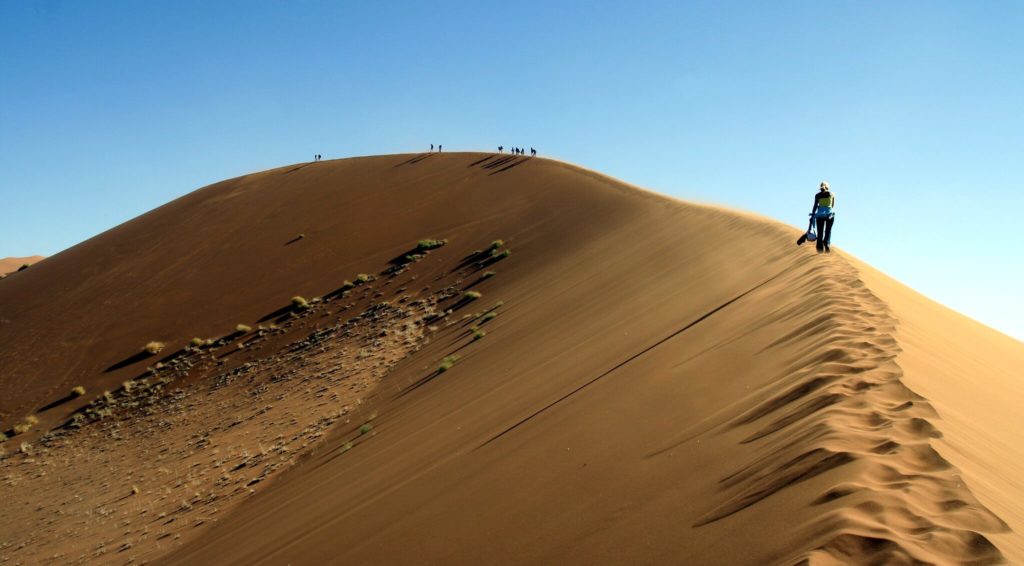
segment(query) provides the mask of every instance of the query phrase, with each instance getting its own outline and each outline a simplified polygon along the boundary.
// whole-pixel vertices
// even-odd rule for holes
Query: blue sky
[[[676,197],[744,208],[802,227],[818,181],[828,179],[838,196],[834,243],[925,294],[1019,339],[1024,337],[1024,263],[1016,217],[1024,201],[1024,72],[1024,3],[1016,2],[370,2],[77,2],[0,0],[0,257],[54,253],[210,182],[325,154],[324,158],[415,151],[437,142],[452,150],[488,150],[499,144],[526,146]]]

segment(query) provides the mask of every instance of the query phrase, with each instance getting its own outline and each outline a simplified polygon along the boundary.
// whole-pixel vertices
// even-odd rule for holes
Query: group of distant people
[[[513,147],[509,151],[514,155],[525,155],[527,151],[523,148]],[[529,151],[531,156],[537,156],[537,151],[532,146]],[[438,144],[436,148],[437,153],[442,151],[442,145]],[[430,151],[431,153],[435,151],[435,144],[430,144]],[[504,146],[498,146],[498,153],[503,153],[504,149]]]
[[[515,155],[525,155],[526,150],[522,148],[512,147],[509,152]],[[536,156],[537,154],[536,150],[531,146],[530,151],[531,156]],[[498,146],[498,153],[503,153],[504,146]]]
[[[314,161],[317,162],[321,160],[322,159],[322,155],[320,154],[315,154],[314,157]]]

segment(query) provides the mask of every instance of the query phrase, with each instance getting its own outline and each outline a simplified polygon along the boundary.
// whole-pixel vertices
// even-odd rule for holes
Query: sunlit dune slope
[[[447,287],[458,290],[437,306],[451,314],[422,322],[428,341],[396,364],[348,422],[341,422],[290,471],[253,489],[254,494],[228,514],[199,522],[194,534],[160,548],[171,563],[685,563],[722,564],[861,563],[994,563],[1021,560],[1021,496],[1014,479],[1022,465],[1018,377],[1024,346],[932,304],[840,253],[825,256],[794,246],[795,230],[765,219],[671,200],[561,162],[481,154],[432,154],[362,158],[291,166],[210,185],[0,282],[0,406],[6,427],[78,385],[100,392],[135,376],[148,361],[131,361],[148,341],[162,341],[173,352],[194,336],[216,336],[280,310],[292,296],[322,297],[361,271],[381,277],[377,300],[417,300]],[[388,267],[425,237],[448,240],[404,272],[388,276]],[[40,430],[57,425],[91,398],[89,394],[39,414]],[[481,261],[490,242],[501,239],[508,257]],[[972,345],[1001,355],[974,356]]]

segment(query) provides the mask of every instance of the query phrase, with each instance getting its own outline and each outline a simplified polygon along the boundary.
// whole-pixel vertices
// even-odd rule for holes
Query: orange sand
[[[1020,392],[1024,345],[945,309],[840,252],[824,257],[793,245],[798,231],[771,220],[669,199],[577,167],[550,160],[458,153],[372,157],[295,165],[218,183],[163,206],[0,282],[0,415],[5,429],[34,413],[41,423],[4,444],[10,453],[23,440],[37,447],[5,459],[0,496],[19,505],[0,519],[0,559],[90,561],[155,560],[171,563],[511,563],[872,564],[1024,562]],[[156,368],[145,379],[168,375],[166,394],[180,397],[141,412],[119,405],[114,415],[43,442],[39,437],[106,390],[138,377],[159,358],[132,359],[149,340],[166,342],[166,353],[178,351],[193,337],[222,336],[278,310],[279,328],[238,348],[234,338],[215,351],[193,352],[172,371]],[[290,296],[324,297],[360,272],[376,278],[294,315],[286,313]],[[446,238],[447,244],[389,272],[389,260],[403,257],[422,238]],[[481,267],[479,251],[498,238],[512,254]],[[38,413],[78,384],[89,392]],[[459,357],[444,373],[435,369],[451,354]],[[82,445],[107,449],[101,461]]]

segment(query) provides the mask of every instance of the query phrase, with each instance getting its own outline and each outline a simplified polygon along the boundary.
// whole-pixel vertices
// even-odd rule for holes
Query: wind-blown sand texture
[[[800,231],[763,218],[669,199],[574,166],[546,159],[458,153],[369,157],[294,165],[210,185],[0,281],[0,425],[12,434],[0,465],[0,562],[323,563],[979,564],[1024,563],[1024,419],[1020,410],[1024,345],[941,307],[839,251],[825,257],[793,244]],[[166,343],[158,354],[141,353],[150,340]],[[446,239],[417,249],[418,240]]]
[[[37,255],[36,256],[20,257],[9,257],[0,259],[0,275],[3,275],[17,271],[25,265],[31,265],[45,258]]]

